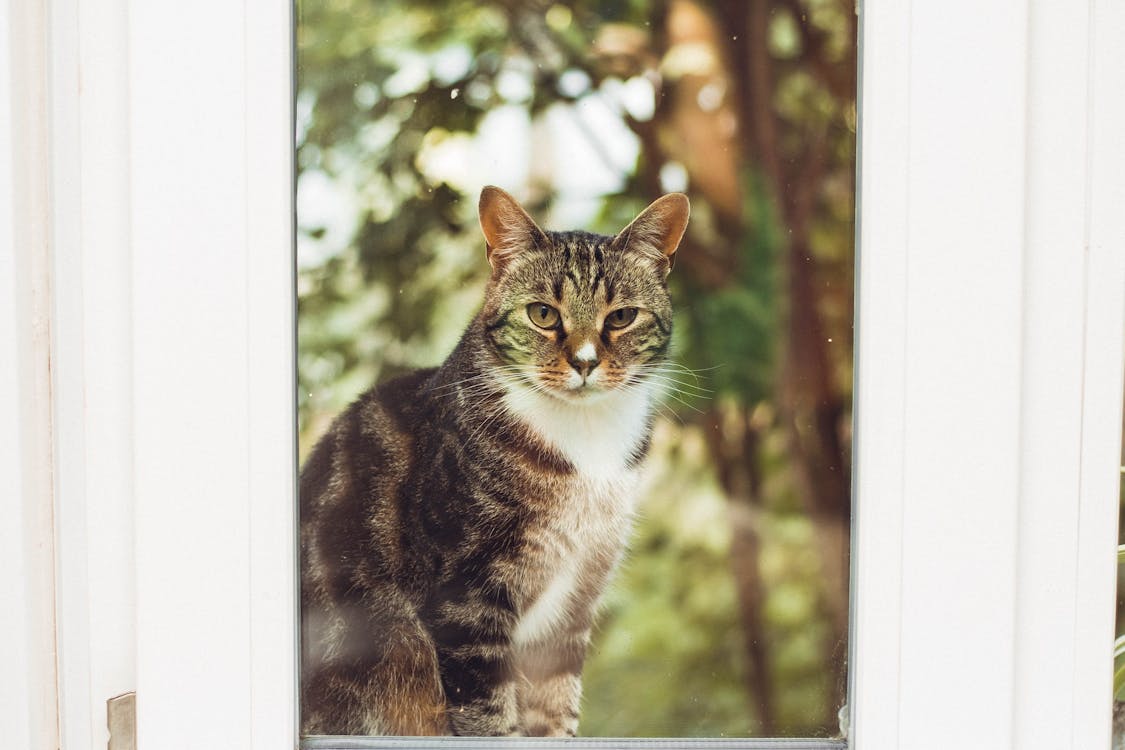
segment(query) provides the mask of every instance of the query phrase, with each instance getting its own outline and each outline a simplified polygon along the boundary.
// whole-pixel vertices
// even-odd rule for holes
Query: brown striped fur
[[[496,188],[484,189],[479,212],[493,270],[480,311],[442,367],[415,372],[372,388],[340,415],[314,449],[301,472],[302,727],[308,734],[469,735],[574,735],[578,728],[581,674],[597,601],[621,554],[630,528],[632,494],[651,429],[653,371],[665,358],[671,331],[671,308],[665,280],[687,221],[687,198],[675,194],[656,201],[617,237],[541,231],[512,197]],[[544,329],[531,321],[542,304],[554,311],[558,324]]]

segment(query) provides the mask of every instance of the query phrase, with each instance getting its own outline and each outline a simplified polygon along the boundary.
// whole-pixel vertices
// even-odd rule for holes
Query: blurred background
[[[615,233],[655,197],[675,189],[691,195],[692,219],[671,278],[676,312],[674,359],[695,373],[663,404],[637,529],[628,557],[608,595],[586,670],[581,734],[589,736],[834,736],[846,694],[850,500],[857,19],[853,0],[619,0],[611,2],[298,0],[297,54],[298,355],[300,446],[302,459],[338,411],[374,382],[443,360],[478,307],[488,270],[475,210],[480,187],[493,183],[515,194],[544,228]]]

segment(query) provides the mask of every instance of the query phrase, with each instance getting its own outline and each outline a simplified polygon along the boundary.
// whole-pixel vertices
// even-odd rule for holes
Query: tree
[[[854,209],[856,22],[853,4],[842,0],[475,2],[321,0],[299,3],[299,202],[302,256],[299,278],[299,368],[302,439],[307,446],[334,412],[371,381],[441,359],[473,310],[485,273],[472,196],[458,160],[499,113],[525,119],[533,135],[560,115],[574,120],[582,147],[600,154],[618,184],[599,198],[591,229],[611,233],[672,184],[684,182],[693,202],[693,220],[674,274],[678,351],[684,370],[661,447],[667,482],[702,506],[709,493],[726,499],[700,534],[685,534],[651,514],[644,523],[589,671],[589,690],[613,691],[615,674],[632,687],[608,700],[661,708],[672,724],[641,716],[626,729],[700,733],[831,734],[843,695],[847,636],[853,213]],[[566,165],[544,166],[547,144],[540,139],[526,178],[532,212],[541,215],[567,203],[557,185],[567,178]],[[632,135],[635,151],[613,151],[582,112],[594,105],[611,109],[619,129]],[[316,223],[311,195],[318,184],[336,185],[336,200],[352,204],[350,220]],[[612,731],[638,712],[588,709],[584,729]],[[660,643],[679,658],[676,666],[634,659],[638,647],[652,658]],[[668,514],[684,508],[666,493],[651,500]],[[640,633],[644,648],[617,638],[619,625]],[[699,694],[715,709],[700,721]],[[646,668],[676,676],[656,681]]]

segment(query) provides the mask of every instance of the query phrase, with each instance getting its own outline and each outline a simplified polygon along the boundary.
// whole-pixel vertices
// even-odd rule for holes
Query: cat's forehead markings
[[[559,239],[562,246],[563,275],[572,285],[571,293],[584,298],[596,295],[606,275],[605,262],[605,248],[612,238],[588,233],[575,232]]]

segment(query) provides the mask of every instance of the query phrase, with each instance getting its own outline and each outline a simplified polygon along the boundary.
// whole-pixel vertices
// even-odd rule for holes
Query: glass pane
[[[1121,473],[1119,501],[1119,532],[1116,625],[1116,639],[1114,647],[1114,671],[1113,688],[1114,692],[1112,742],[1113,750],[1125,750],[1125,575],[1122,575],[1122,563],[1125,563],[1125,511],[1125,482],[1125,414],[1123,414],[1123,437],[1121,462]]]
[[[299,0],[297,33],[298,265],[302,571],[302,725],[304,734],[577,734],[589,737],[839,737],[846,694],[850,503],[857,14],[848,0],[550,2]]]

